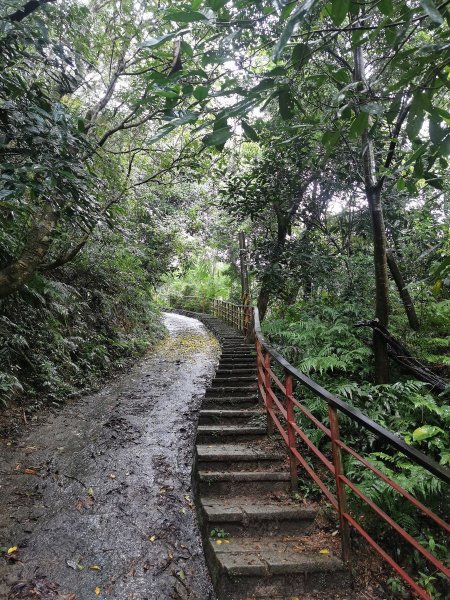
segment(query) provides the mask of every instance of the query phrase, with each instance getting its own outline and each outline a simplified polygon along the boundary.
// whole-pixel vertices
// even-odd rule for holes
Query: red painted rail
[[[354,449],[340,439],[339,414],[343,414],[378,437],[383,443],[400,451],[411,460],[448,484],[450,480],[450,472],[388,430],[382,427],[354,408],[327,391],[311,379],[296,369],[266,342],[260,328],[257,308],[253,309],[258,385],[260,397],[269,417],[269,431],[277,430],[286,444],[289,454],[292,487],[296,488],[299,467],[304,470],[315,483],[338,513],[342,547],[342,557],[345,562],[351,561],[350,528],[356,530],[367,542],[411,588],[418,597],[430,600],[430,595],[412,577],[372,536],[365,528],[363,523],[350,513],[347,506],[347,494],[349,489],[356,496],[409,545],[412,551],[416,551],[437,571],[450,578],[450,569],[361,491],[357,485],[344,472],[342,456],[345,452],[403,497],[404,501],[412,506],[442,531],[448,534],[450,529],[448,524],[394,481],[380,471]],[[329,427],[320,422],[293,394],[294,381],[325,401],[328,405]],[[295,418],[296,412],[303,415],[330,440],[331,456],[327,457],[302,429]],[[232,309],[220,300],[214,300],[212,313],[244,332],[244,318],[236,320]],[[324,479],[323,472],[331,474],[334,483],[331,487]],[[275,373],[275,364],[277,371],[285,374],[282,382]],[[306,459],[308,452],[318,460],[311,462]],[[244,307],[240,305],[238,313],[241,317]],[[317,462],[323,466],[319,469],[315,466]]]

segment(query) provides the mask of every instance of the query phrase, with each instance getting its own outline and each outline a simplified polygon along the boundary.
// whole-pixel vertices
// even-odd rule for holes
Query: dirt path
[[[165,319],[171,336],[159,345],[154,353],[100,392],[69,404],[32,428],[19,439],[1,440],[0,489],[0,546],[19,549],[0,558],[0,598],[30,598],[84,600],[97,598],[151,600],[186,598],[204,600],[211,598],[211,585],[204,560],[191,494],[192,455],[198,410],[205,387],[212,377],[219,350],[218,344],[198,321],[178,315],[167,315]]]

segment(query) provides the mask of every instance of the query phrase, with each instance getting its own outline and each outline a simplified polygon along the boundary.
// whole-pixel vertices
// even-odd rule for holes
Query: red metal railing
[[[248,332],[250,325],[252,311],[249,302],[239,305],[218,299],[214,299],[212,302],[212,315],[223,320],[245,334]]]
[[[411,460],[448,484],[450,480],[450,472],[419,451],[405,443],[402,439],[379,425],[357,410],[330,393],[308,377],[296,369],[265,341],[260,328],[258,310],[254,307],[253,316],[255,339],[258,385],[259,393],[268,415],[269,432],[277,430],[283,439],[289,452],[291,481],[294,490],[297,486],[298,468],[302,468],[317,485],[330,503],[338,512],[342,549],[342,557],[345,562],[350,561],[350,527],[357,531],[367,542],[413,590],[418,597],[430,600],[430,596],[392,556],[386,552],[365,528],[363,524],[350,514],[347,505],[347,489],[351,491],[413,549],[438,571],[450,578],[450,570],[426,548],[365,494],[344,472],[342,456],[345,452],[399,494],[404,500],[432,522],[443,532],[450,533],[450,526],[407,491],[375,467],[355,450],[340,439],[339,412],[377,436],[384,443],[400,451]],[[328,405],[329,427],[320,422],[293,394],[294,381],[325,401]],[[330,440],[331,457],[327,457],[302,429],[296,419],[296,412],[302,415]],[[319,470],[306,459],[306,453],[300,447],[306,448],[323,467]],[[234,325],[233,320],[226,311],[221,313],[216,304],[217,316]],[[323,470],[332,476],[334,483],[331,487],[324,481]],[[274,370],[284,372],[284,381],[280,381]]]

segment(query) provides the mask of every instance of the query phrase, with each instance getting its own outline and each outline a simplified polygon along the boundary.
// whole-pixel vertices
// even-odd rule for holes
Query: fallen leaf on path
[[[14,547],[10,547],[7,551],[8,556],[9,555],[17,551],[18,550],[18,546],[12,546]]]
[[[97,586],[95,589],[95,593],[98,597],[99,596],[101,592],[101,588]]]
[[[87,490],[87,495],[92,498],[94,498],[94,492],[92,487],[89,487]]]
[[[36,475],[38,470],[30,468],[26,468],[24,471],[24,474],[32,475]]]
[[[154,542],[156,541],[157,537],[154,535],[153,535],[149,537],[149,541],[153,543]]]
[[[66,560],[66,565],[76,571],[78,570],[82,570],[84,569],[83,565],[82,565],[75,560]]]
[[[116,479],[116,475],[115,474],[111,474],[108,476],[112,479]]]
[[[89,568],[94,571],[100,571],[101,569],[101,567],[97,565],[90,565],[90,567]]]
[[[184,571],[183,570],[179,570],[181,571],[177,572],[177,576],[178,576],[181,581],[182,579],[182,581],[186,579],[186,576]]]
[[[318,552],[321,554],[322,554],[326,555],[330,553],[331,552],[327,549],[323,549]]]
[[[216,540],[216,542],[214,542],[218,545],[221,545],[223,543],[222,540]]]

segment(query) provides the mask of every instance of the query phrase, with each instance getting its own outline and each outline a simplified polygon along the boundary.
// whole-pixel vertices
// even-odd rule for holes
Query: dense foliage
[[[450,243],[448,233],[448,155],[450,147],[449,3],[429,0],[330,1],[208,0],[177,1],[107,0],[36,1],[8,0],[0,8],[0,399],[3,404],[19,401],[27,408],[58,401],[96,383],[101,377],[143,351],[163,333],[154,299],[157,287],[159,307],[171,304],[204,310],[212,296],[240,299],[238,229],[247,233],[253,300],[258,305],[267,335],[293,364],[441,463],[448,466],[448,397],[450,306]],[[441,484],[401,456],[378,448],[375,441],[345,423],[345,433],[376,465],[437,510],[443,507]],[[430,531],[422,531],[382,485],[360,472],[359,486],[441,555],[443,550]],[[441,392],[400,368],[376,325],[393,334],[440,382]],[[424,586],[440,588],[427,568],[417,562]],[[326,422],[326,409],[316,399],[304,397],[313,412]],[[375,331],[354,325],[363,321]]]

